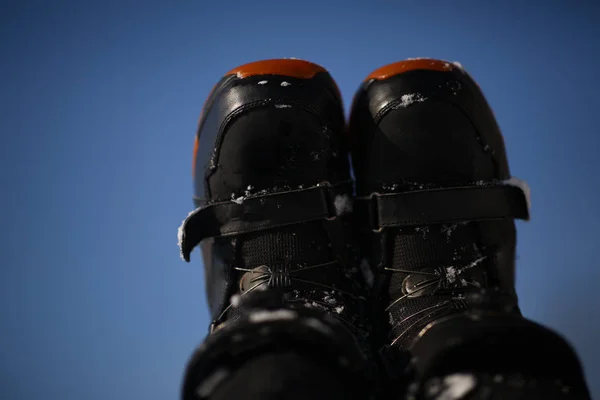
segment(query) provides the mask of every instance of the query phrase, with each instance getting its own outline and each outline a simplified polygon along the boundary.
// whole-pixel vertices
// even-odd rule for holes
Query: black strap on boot
[[[419,190],[407,192],[386,194],[374,193],[369,196],[356,199],[356,210],[358,217],[369,222],[370,228],[375,231],[380,231],[385,228],[394,227],[404,227],[434,224],[442,224],[510,218],[529,219],[529,210],[526,196],[521,188],[508,185],[491,185],[489,186],[470,186]]]
[[[230,236],[266,230],[301,223],[320,220],[332,220],[336,218],[335,197],[340,194],[350,193],[351,187],[351,182],[344,182],[333,185],[328,182],[323,182],[316,186],[307,188],[247,197],[239,201],[229,201],[214,203],[198,208],[187,217],[180,229],[180,240],[181,254],[185,261],[189,262],[191,252],[203,239],[211,237]]]

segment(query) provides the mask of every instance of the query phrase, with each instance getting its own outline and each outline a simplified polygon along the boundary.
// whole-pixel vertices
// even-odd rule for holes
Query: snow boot
[[[360,221],[365,265],[373,269],[376,278],[373,290],[373,314],[376,321],[374,339],[395,387],[415,379],[412,395],[418,397],[430,377],[442,378],[466,370],[482,374],[475,379],[484,379],[484,374],[509,374],[511,367],[546,363],[539,355],[548,344],[566,361],[553,363],[545,378],[559,380],[574,391],[585,392],[578,362],[571,348],[559,336],[521,317],[515,287],[515,219],[529,219],[529,192],[527,185],[510,174],[503,138],[492,111],[477,84],[459,64],[433,59],[411,59],[382,67],[367,77],[356,94],[352,108],[349,131],[356,186],[355,212]],[[506,368],[498,366],[506,360]]]
[[[220,363],[234,364],[254,354],[283,347],[299,350],[324,362],[330,361],[350,374],[364,375],[369,331],[365,310],[365,291],[351,229],[353,184],[350,174],[342,101],[337,86],[327,71],[318,65],[298,59],[274,59],[247,64],[231,70],[215,86],[205,104],[200,118],[193,156],[194,202],[198,208],[186,218],[179,231],[181,255],[188,262],[194,247],[200,245],[204,262],[207,298],[212,320],[209,336],[190,362],[184,384],[184,400],[206,398],[208,394],[200,395],[196,389]]]

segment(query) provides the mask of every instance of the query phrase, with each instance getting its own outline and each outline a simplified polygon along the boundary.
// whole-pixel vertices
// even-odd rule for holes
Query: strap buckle
[[[356,198],[357,209],[357,213],[360,219],[364,221],[366,220],[366,225],[370,228],[372,232],[376,233],[380,233],[383,231],[383,227],[379,225],[380,220],[379,215],[379,203],[380,199],[383,195],[378,192],[373,192],[369,195]]]
[[[328,215],[324,220],[332,221],[337,219],[337,211],[335,205],[335,196],[332,184],[328,181],[322,181],[315,186],[321,188],[322,188],[323,200],[325,205],[327,209]]]

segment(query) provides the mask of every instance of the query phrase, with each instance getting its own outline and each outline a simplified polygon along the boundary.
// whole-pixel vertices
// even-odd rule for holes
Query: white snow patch
[[[454,283],[456,279],[457,273],[457,271],[455,267],[453,266],[448,266],[450,267],[446,267],[446,276],[449,283]]]
[[[455,61],[451,63],[453,64],[453,65],[459,69],[459,70],[464,71],[464,68],[460,62],[456,61]]]
[[[370,266],[368,262],[364,257],[361,261],[360,266],[361,271],[366,282],[368,286],[372,287],[374,282],[374,276]]]
[[[249,318],[250,322],[256,323],[268,321],[279,320],[288,320],[297,318],[297,313],[291,310],[283,309],[272,311],[257,311],[250,314]]]
[[[182,244],[183,238],[183,227],[184,223],[182,221],[182,224],[178,227],[177,238],[177,245],[180,249]]]
[[[343,306],[339,306],[335,308],[335,312],[338,314],[341,314],[343,311],[345,307]]]
[[[268,83],[268,81],[266,80],[261,80],[263,81],[259,81],[258,84],[260,85],[264,85]]]
[[[277,104],[276,103],[275,108],[280,108],[278,109],[285,108],[292,108],[292,106],[287,104]]]
[[[307,302],[306,301],[305,306],[309,308],[314,308],[318,309],[327,310],[327,307],[326,307],[321,304],[317,303],[313,301],[311,302]]]
[[[428,226],[425,226],[421,227],[416,227],[415,230],[416,232],[420,232],[422,235],[423,239],[427,239],[427,236],[430,230],[430,227]]]
[[[450,239],[453,232],[456,228],[457,228],[458,224],[452,224],[448,225],[442,225],[442,232],[446,233],[447,239]]]
[[[461,399],[475,388],[476,384],[476,380],[474,376],[469,374],[454,374],[445,377],[440,391],[435,400],[457,400]]]
[[[517,187],[520,188],[523,192],[526,198],[528,210],[532,209],[531,208],[531,190],[529,186],[526,182],[515,177],[511,177],[511,178],[502,182],[506,185]]]
[[[465,270],[475,267],[487,258],[487,256],[483,256],[475,260],[469,264],[459,269],[458,274],[462,273]]]
[[[334,206],[336,211],[336,215],[342,215],[346,213],[348,213],[352,211],[353,207],[352,201],[348,195],[344,194],[345,195],[337,195],[334,200]]]
[[[412,104],[418,102],[423,102],[427,100],[428,99],[424,97],[419,93],[413,93],[411,94],[406,94],[402,96],[401,97],[401,103],[397,106],[402,107],[407,107]]]
[[[204,398],[210,396],[221,382],[229,375],[228,370],[221,368],[216,370],[208,377],[197,387],[196,392],[200,398]]]
[[[236,294],[232,296],[231,295],[230,302],[233,307],[238,307],[240,303],[241,299],[241,296],[238,294]]]
[[[398,189],[399,185],[395,183],[389,185],[383,184],[382,183],[382,187],[384,190],[395,191]]]
[[[416,57],[414,58],[408,58],[405,60],[409,61],[413,61],[424,60],[429,61],[430,65],[434,65],[438,62],[440,62],[440,61],[444,63],[444,68],[448,70],[451,70],[454,63],[442,60],[439,60],[435,58],[427,57]]]
[[[178,228],[177,237],[177,244],[180,249],[181,249],[183,240],[184,233],[184,229],[183,228],[187,219],[188,218],[184,219]]]
[[[291,86],[291,83],[284,81],[280,84],[282,87],[286,87]]]
[[[186,223],[191,217],[192,216],[199,211],[202,207],[198,207],[198,208],[188,213],[188,214],[184,220],[183,220],[178,229],[178,233],[177,234],[178,240],[177,244],[180,250],[180,255],[181,259],[184,259],[183,255],[182,246],[183,239],[184,233],[184,227]]]
[[[242,204],[245,198],[246,197],[242,196],[235,198],[233,195],[231,201],[237,204]]]
[[[457,261],[459,259],[459,255],[456,249],[455,249],[453,253],[453,261]]]
[[[444,272],[447,280],[450,284],[454,283],[461,274],[466,270],[475,267],[487,258],[487,256],[483,256],[470,263],[465,266],[460,268],[456,268],[455,266],[446,266]],[[461,278],[460,282],[463,286],[467,286],[466,280]]]

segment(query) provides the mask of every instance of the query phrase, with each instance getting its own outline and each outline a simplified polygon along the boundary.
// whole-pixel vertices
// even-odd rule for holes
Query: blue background
[[[600,211],[599,178],[600,2],[434,1],[369,1],[345,2],[180,1],[175,4],[125,1],[2,1],[0,13],[0,209],[2,213],[0,287],[0,398],[10,400],[177,399],[182,371],[188,356],[206,333],[208,322],[198,253],[190,266],[179,260],[175,230],[192,206],[191,157],[197,118],[206,95],[222,74],[235,66],[258,59],[291,56],[312,60],[327,67],[338,81],[347,106],[360,81],[375,68],[400,59],[424,56],[460,61],[480,84],[494,109],[504,133],[513,174],[530,182],[533,193],[533,221],[519,224],[518,289],[524,314],[562,332],[578,349],[595,395],[600,398],[600,319],[598,315],[600,271],[598,259]]]

